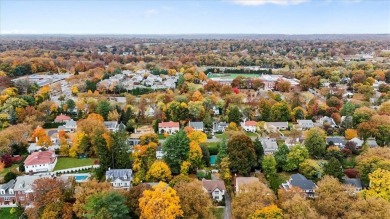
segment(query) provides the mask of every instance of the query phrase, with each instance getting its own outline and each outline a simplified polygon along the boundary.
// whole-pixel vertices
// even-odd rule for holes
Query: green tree
[[[290,108],[286,102],[275,103],[271,108],[270,117],[272,121],[283,122],[289,121],[291,118],[291,112]]]
[[[102,100],[100,102],[99,100],[96,110],[96,112],[101,115],[104,119],[105,120],[107,120],[108,115],[111,109],[110,103],[108,101]]]
[[[283,169],[286,171],[290,171],[297,170],[302,162],[309,157],[309,154],[307,150],[304,146],[298,144],[298,145],[293,146],[287,156],[287,162]]]
[[[76,105],[74,101],[72,99],[68,99],[65,104],[67,105],[67,111],[69,112],[73,112],[73,110],[74,110]]]
[[[326,151],[326,135],[324,131],[320,128],[314,127],[316,128],[312,128],[306,133],[305,146],[309,153],[309,155],[315,158],[319,158],[323,157]]]
[[[277,171],[276,166],[277,164],[275,159],[273,155],[265,155],[262,161],[262,169],[264,174],[267,179],[269,179],[273,177],[275,177]]]
[[[332,176],[336,178],[340,181],[341,181],[343,176],[344,176],[342,165],[339,160],[338,160],[335,158],[331,158],[328,162],[324,167],[324,174]]]
[[[235,124],[239,125],[241,121],[242,115],[238,107],[236,106],[234,106],[230,108],[228,112],[228,120],[229,124],[231,122],[237,123]]]
[[[181,165],[182,162],[187,160],[189,155],[189,149],[190,151],[189,142],[190,142],[186,134],[183,130],[180,130],[177,134],[169,136],[164,143],[162,149],[164,154],[164,159],[169,166],[173,174],[177,174],[180,173],[180,169]]]
[[[230,167],[233,172],[237,172],[243,175],[248,175],[251,169],[256,163],[256,155],[253,143],[251,139],[247,135],[243,134],[237,134],[230,139],[227,145],[228,156],[230,161]]]
[[[344,116],[353,116],[353,115],[355,111],[356,107],[352,102],[348,102],[344,104],[340,112],[341,115]]]
[[[217,163],[218,165],[222,160],[222,159],[228,156],[227,152],[227,148],[226,137],[223,137],[221,141],[219,142],[218,146]]]
[[[112,156],[112,163],[111,167],[114,168],[119,169],[123,169],[130,168],[131,166],[129,149],[127,143],[126,144],[127,138],[126,133],[123,131],[120,131],[116,132],[112,132],[111,134],[112,144],[110,148],[110,149]]]
[[[96,170],[97,178],[101,179],[105,173],[107,169],[111,166],[112,160],[112,156],[107,147],[107,143],[105,139],[103,138],[102,133],[98,133],[100,132],[96,133],[95,133],[94,137],[95,141],[96,152],[99,160],[99,168]]]
[[[290,151],[286,144],[282,144],[282,145],[278,147],[278,149],[274,154],[275,159],[277,163],[277,167],[280,171],[281,170],[286,166],[287,162],[287,156]]]
[[[319,179],[322,175],[323,170],[322,169],[320,165],[318,164],[316,160],[308,159],[306,159],[306,160],[299,164],[299,172],[309,179],[314,180],[315,180]]]
[[[129,210],[125,204],[126,199],[123,195],[118,192],[109,192],[105,193],[98,193],[88,198],[87,202],[84,207],[87,212],[86,217],[89,218],[97,218],[98,214],[101,218],[102,215],[107,216],[105,215],[110,215],[110,218],[115,219],[122,219],[128,217]],[[103,214],[102,210],[105,211]]]
[[[257,168],[261,167],[261,162],[264,156],[264,149],[260,140],[258,139],[260,138],[256,138],[253,144],[254,144],[255,151],[257,159],[257,163],[256,166]]]

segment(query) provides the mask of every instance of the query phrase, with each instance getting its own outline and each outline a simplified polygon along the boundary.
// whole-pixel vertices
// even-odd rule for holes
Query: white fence
[[[86,170],[99,168],[101,166],[99,165],[88,165],[90,166],[85,166],[72,168],[64,169],[51,172],[56,174],[58,173],[60,174],[76,172]]]

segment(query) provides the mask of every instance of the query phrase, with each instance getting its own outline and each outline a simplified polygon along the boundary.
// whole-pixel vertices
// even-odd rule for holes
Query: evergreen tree
[[[14,124],[13,125],[17,123],[17,119],[15,111],[13,107],[11,107],[9,111],[9,120],[10,124]]]
[[[208,146],[204,144],[200,144],[200,145],[202,152],[202,158],[203,162],[205,165],[205,166],[209,167],[210,165],[210,154]]]
[[[181,165],[182,162],[187,160],[189,155],[189,144],[190,142],[186,134],[183,130],[180,130],[177,134],[169,136],[164,143],[162,148],[164,155],[164,159],[166,162],[170,167],[173,174],[177,174],[180,173],[180,169]]]
[[[240,134],[232,137],[229,141],[227,145],[227,149],[228,155],[230,162],[230,167],[233,172],[237,172],[243,175],[249,175],[250,171],[256,164],[256,155],[252,140],[244,134]]]
[[[340,180],[341,182],[343,175],[344,177],[343,169],[341,164],[340,161],[333,157],[328,162],[324,167],[324,173],[325,175],[329,175],[334,177]]]
[[[264,149],[260,140],[258,139],[260,138],[256,138],[254,142],[254,146],[256,154],[257,160],[257,166],[255,167],[259,168],[261,167],[261,163],[264,156]]]
[[[213,125],[213,120],[210,114],[208,113],[207,112],[203,120],[203,121],[205,128],[210,129],[212,129]]]
[[[113,142],[112,140],[111,152],[113,155],[112,168],[120,169],[124,169],[132,167],[131,166],[129,149],[126,143],[127,137],[126,139],[126,134],[123,130],[118,132],[113,132],[111,135]]]
[[[111,109],[110,103],[106,101],[102,100],[103,101],[99,101],[96,109],[96,112],[101,115],[104,119],[105,120],[107,120],[108,115]]]
[[[107,143],[105,139],[103,137],[101,132],[99,132],[94,135],[96,151],[99,162],[100,167],[96,170],[97,178],[100,179],[101,179],[107,170],[111,165],[112,161],[112,155],[109,151],[107,147]]]
[[[221,141],[222,142],[219,142],[218,146],[217,163],[218,165],[222,160],[222,159],[228,156],[227,153],[227,148],[226,137],[223,137]]]
[[[181,87],[184,83],[185,82],[184,75],[183,74],[179,74],[179,76],[177,82],[177,87],[180,88],[181,88]]]
[[[282,145],[278,147],[278,149],[274,154],[275,159],[277,164],[277,168],[280,170],[281,170],[286,166],[287,162],[287,155],[288,155],[290,151],[286,144],[282,144]]]
[[[240,124],[242,115],[237,106],[235,106],[231,108],[230,109],[228,113],[228,121],[229,123],[232,122],[236,123],[238,125]]]

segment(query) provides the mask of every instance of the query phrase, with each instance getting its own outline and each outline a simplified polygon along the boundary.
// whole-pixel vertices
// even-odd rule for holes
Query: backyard
[[[83,159],[64,157],[59,157],[56,165],[53,171],[59,170],[71,168],[86,166],[93,165],[94,163],[95,158],[83,158]]]
[[[10,212],[11,208],[0,208],[0,218],[7,219],[16,219],[18,218],[16,213],[12,214]]]
[[[9,172],[10,172],[14,170],[16,173],[17,171],[17,169],[19,165],[18,164],[14,164],[10,167],[6,168],[2,171],[0,173],[0,177],[6,176],[5,175]],[[2,218],[1,216],[0,218]]]
[[[214,215],[216,219],[223,219],[224,217],[224,208],[213,208],[212,211],[213,211],[213,215]]]

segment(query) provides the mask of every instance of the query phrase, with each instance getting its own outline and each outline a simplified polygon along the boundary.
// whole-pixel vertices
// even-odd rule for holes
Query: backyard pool
[[[80,174],[66,174],[62,175],[65,176],[74,177],[76,182],[78,182],[78,183],[87,181],[88,179],[91,175],[87,173],[84,173]]]

